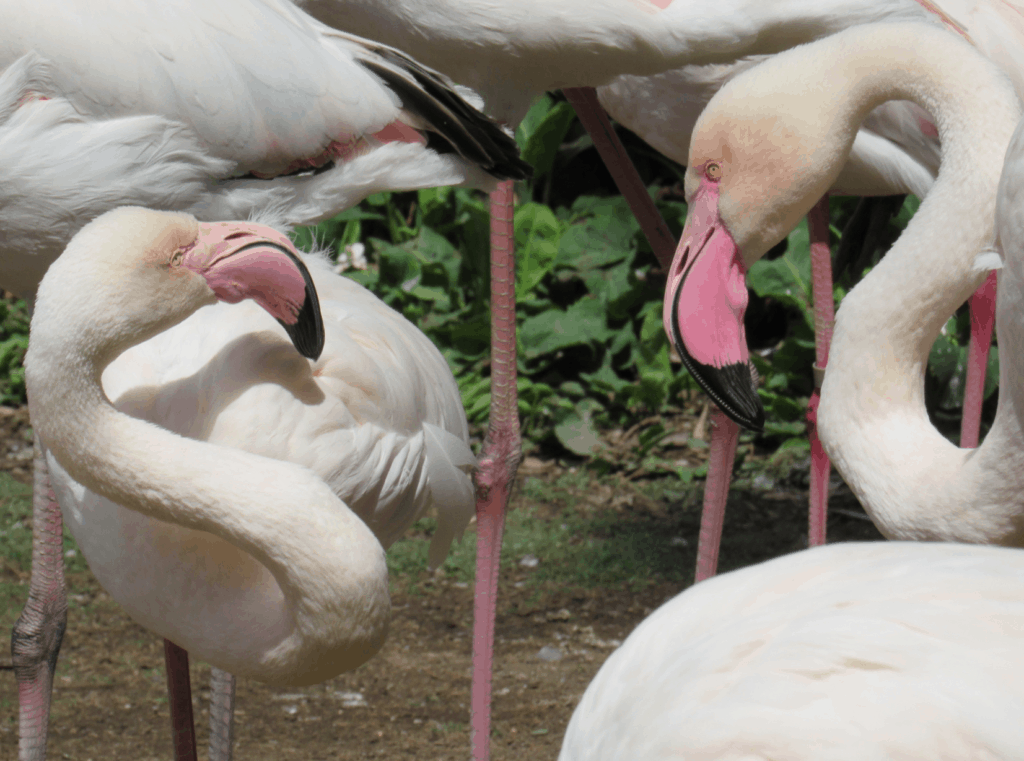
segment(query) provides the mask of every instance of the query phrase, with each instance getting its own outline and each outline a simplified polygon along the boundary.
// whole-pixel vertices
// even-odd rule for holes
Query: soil
[[[395,758],[466,759],[470,757],[469,722],[472,585],[423,572],[416,578],[395,581],[391,633],[381,653],[356,671],[312,688],[277,690],[250,680],[238,680],[235,757],[242,760]],[[497,624],[492,743],[493,759],[556,759],[568,720],[583,691],[609,653],[652,610],[682,590],[684,583],[654,579],[645,584],[590,589],[528,583],[529,569],[517,567],[502,576]],[[161,639],[133,623],[84,570],[69,575],[70,613],[55,680],[48,758],[81,761],[171,759],[171,747]],[[724,571],[801,549],[806,543],[806,489],[780,487],[731,492],[720,565]],[[670,505],[651,499],[628,500],[622,510],[647,511],[649,520],[664,521],[666,535],[691,537],[678,543],[681,567],[693,568],[700,502],[698,497]],[[0,411],[0,468],[28,483],[31,454],[25,411]],[[829,541],[880,539],[848,490],[836,478],[830,505]],[[17,693],[6,653],[0,661],[0,725],[0,760],[17,758]],[[200,758],[206,757],[209,666],[193,662],[192,677]],[[565,472],[561,464],[530,458],[519,477],[553,481]],[[0,578],[25,588],[26,574],[8,561],[0,570]],[[555,507],[527,499],[520,491],[513,499],[515,508],[554,512]],[[8,628],[18,611],[4,612],[0,625]],[[636,479],[621,489],[636,489]]]

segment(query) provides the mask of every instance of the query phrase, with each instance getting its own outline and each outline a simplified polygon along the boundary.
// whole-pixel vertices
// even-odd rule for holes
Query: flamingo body
[[[586,691],[569,724],[559,761],[629,759],[848,759],[973,758],[1024,759],[1024,728],[1006,719],[1024,706],[1024,555],[1016,550],[933,544],[877,543],[835,545],[807,550],[701,582],[662,606],[644,621],[608,659]]]
[[[120,411],[183,436],[303,466],[324,483],[368,525],[386,549],[432,504],[439,512],[439,526],[431,548],[431,560],[437,565],[473,515],[474,494],[469,472],[475,464],[458,389],[443,357],[420,331],[356,282],[333,273],[325,261],[309,256],[304,258],[317,286],[325,327],[325,349],[316,362],[300,357],[271,316],[253,302],[208,305],[169,330],[125,352],[105,369],[103,390]],[[49,455],[52,480],[69,527],[99,582],[139,623],[231,673],[261,678],[260,663],[254,656],[282,635],[272,622],[287,621],[284,598],[271,572],[253,557],[220,537],[147,516],[83,488],[69,476],[55,456]]]
[[[0,284],[30,300],[46,268],[83,224],[114,207],[132,203],[165,209],[186,210],[204,219],[245,218],[260,210],[272,209],[289,224],[316,223],[378,191],[461,184],[491,187],[496,178],[526,176],[513,141],[464,99],[476,97],[393,49],[325,27],[286,2],[275,0],[181,2],[150,8],[125,0],[105,4],[63,3],[10,7],[0,40],[0,160],[5,176],[0,212]],[[74,19],[74,25],[53,25],[53,18]]]

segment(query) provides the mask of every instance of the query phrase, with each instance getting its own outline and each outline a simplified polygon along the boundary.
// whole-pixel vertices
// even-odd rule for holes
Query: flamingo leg
[[[231,761],[233,750],[233,725],[235,702],[235,678],[232,674],[212,666],[211,673],[210,733],[209,761]]]
[[[713,577],[716,573],[728,493],[738,442],[739,426],[731,420],[716,406],[711,413],[711,432],[710,451],[699,534],[695,583]]]
[[[609,171],[619,190],[628,203],[650,244],[663,270],[667,272],[671,265],[677,242],[647,191],[636,169],[604,110],[600,105],[594,88],[565,88],[563,92],[576,111],[581,122],[590,135],[598,152]]]
[[[63,528],[61,511],[51,488],[44,450],[37,435],[35,441],[33,508],[33,538],[30,585],[27,603],[13,628],[11,641],[13,665],[18,686],[19,704],[19,761],[44,761],[53,679],[59,651],[67,621],[67,604],[63,560]]]
[[[826,540],[828,489],[830,473],[830,460],[825,452],[817,432],[816,415],[820,398],[820,388],[827,362],[834,325],[833,283],[829,239],[829,201],[827,193],[812,209],[808,215],[813,294],[815,314],[815,337],[816,361],[814,369],[815,387],[810,400],[807,417],[811,454],[808,541],[809,546],[823,545]]]
[[[471,693],[471,718],[473,759],[479,761],[489,760],[491,684],[500,549],[509,494],[521,455],[518,410],[515,305],[515,276],[513,218],[513,183],[506,181],[501,183],[491,197],[491,298],[492,322],[491,399],[489,429],[476,478],[479,497],[476,505],[477,523],[477,558],[474,607],[473,670]]]
[[[974,448],[978,446],[980,435],[981,409],[984,398],[984,392],[987,362],[995,318],[997,272],[992,271],[970,300],[971,320],[971,336],[969,345],[961,433],[960,448]]]
[[[664,271],[670,268],[676,245],[676,241],[643,184],[639,175],[612,126],[607,114],[599,104],[594,88],[568,88],[563,90],[589,134],[618,188],[629,204]],[[696,582],[715,576],[729,485],[738,442],[739,427],[715,407],[711,420],[710,453],[698,545]]]
[[[174,756],[175,761],[197,761],[197,754],[191,697],[188,652],[165,638],[164,643],[165,661],[170,707]]]

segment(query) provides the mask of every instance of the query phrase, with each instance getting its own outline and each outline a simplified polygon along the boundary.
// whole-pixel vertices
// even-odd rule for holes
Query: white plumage
[[[656,610],[611,655],[587,689],[567,729],[559,761],[605,761],[633,759],[712,759],[727,761],[889,759],[1024,759],[1024,725],[1014,720],[1024,706],[1024,553],[1008,549],[935,544],[880,543],[833,545],[804,551],[701,582]]]
[[[469,473],[475,464],[457,385],[442,355],[416,327],[353,280],[332,273],[324,259],[305,257],[320,297],[326,336],[324,351],[316,362],[300,357],[277,322],[253,301],[205,306],[180,324],[119,356],[103,373],[103,390],[119,410],[183,436],[305,466],[371,528],[386,550],[429,506],[436,506],[440,522],[431,547],[431,563],[439,564],[473,515],[474,491]],[[258,673],[219,654],[226,644],[254,639],[271,573],[223,540],[122,507],[77,485],[50,454],[51,478],[69,527],[99,582],[139,623],[224,668]]]
[[[99,4],[78,2],[6,3],[0,41],[0,161],[5,181],[0,189],[0,285],[30,300],[45,269],[82,225],[109,209],[128,204],[188,211],[203,219],[237,219],[270,209],[288,224],[315,223],[379,191],[466,183],[488,188],[496,177],[523,175],[513,142],[462,98],[479,99],[394,50],[326,27],[282,0],[217,0],[152,4],[121,0]]]

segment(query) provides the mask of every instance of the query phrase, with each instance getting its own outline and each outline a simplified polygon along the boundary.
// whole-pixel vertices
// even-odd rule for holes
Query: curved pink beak
[[[288,333],[297,350],[307,358],[318,359],[323,349],[325,336],[318,298],[311,275],[287,236],[268,226],[238,222],[200,223],[200,234],[192,248],[185,253],[181,265],[204,277],[218,299],[232,304],[251,298],[278,320]]]
[[[745,280],[746,270],[739,250],[718,214],[718,185],[705,179],[691,201],[688,218],[668,276],[663,315],[665,329],[687,368],[698,383],[729,418],[748,429],[761,430],[764,424],[764,412],[758,396],[750,364],[743,321],[748,298]]]

